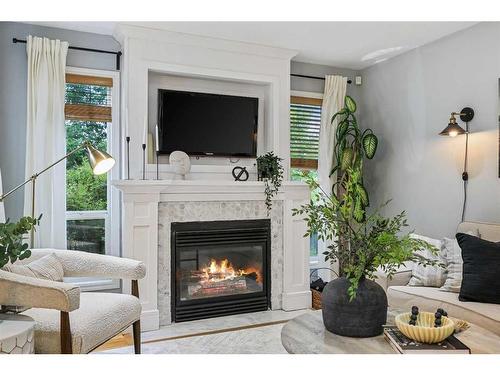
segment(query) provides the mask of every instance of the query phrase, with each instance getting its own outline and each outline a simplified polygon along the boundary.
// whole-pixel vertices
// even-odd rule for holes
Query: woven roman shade
[[[101,122],[112,122],[112,110],[111,91],[113,83],[112,78],[73,74],[66,74],[66,82],[65,115],[66,120],[92,121]]]
[[[292,96],[290,107],[290,144],[291,166],[297,168],[316,169],[318,164],[319,144],[319,136],[321,120],[321,111],[322,99]]]

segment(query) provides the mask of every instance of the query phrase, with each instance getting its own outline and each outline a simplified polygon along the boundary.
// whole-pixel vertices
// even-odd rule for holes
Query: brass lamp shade
[[[449,136],[454,137],[458,135],[461,135],[466,133],[466,131],[455,122],[450,122],[446,128],[438,134],[444,136]]]
[[[92,171],[95,175],[99,175],[103,174],[107,172],[114,166],[115,162],[114,158],[107,153],[94,148],[91,144],[87,144],[86,147],[89,161]]]

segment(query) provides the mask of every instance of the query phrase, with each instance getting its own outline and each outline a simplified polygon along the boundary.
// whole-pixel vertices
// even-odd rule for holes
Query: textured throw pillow
[[[462,280],[462,269],[463,263],[461,253],[461,249],[456,239],[444,238],[443,241],[443,252],[446,259],[446,263],[447,275],[444,285],[439,290],[444,291],[459,293]]]
[[[442,287],[446,279],[446,269],[438,266],[425,266],[414,263],[412,267],[412,275],[408,284],[410,286]],[[437,260],[444,265],[446,261],[442,252],[442,242],[439,240],[415,234],[411,234],[410,237],[417,239],[422,240],[436,247],[439,251],[437,255],[433,255],[429,250],[425,249],[420,250],[419,254],[428,259],[433,260]]]
[[[37,260],[31,262],[25,265],[8,265],[4,267],[4,270],[17,274],[25,276],[56,281],[63,281],[64,273],[63,267],[61,263],[55,254],[49,254]]]
[[[462,251],[456,239],[444,238],[443,241],[443,253],[446,259],[446,266],[447,274],[445,284],[439,289],[443,291],[459,293],[462,281],[462,272],[463,266],[462,255]],[[468,231],[466,234],[479,237],[479,232]]]
[[[462,233],[457,233],[456,237],[459,245],[462,250],[463,268],[463,277],[459,297],[459,301],[465,301],[491,303],[500,304],[500,277],[498,277],[498,269],[500,265],[500,243],[495,243],[466,234]]]

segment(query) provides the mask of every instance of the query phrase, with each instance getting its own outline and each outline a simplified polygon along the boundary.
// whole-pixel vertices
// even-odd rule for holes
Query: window
[[[77,250],[101,254],[119,255],[119,217],[115,218],[110,214],[117,208],[117,196],[112,190],[109,182],[113,177],[117,178],[117,167],[113,168],[110,173],[97,176],[93,174],[89,165],[85,150],[81,150],[69,157],[66,162],[66,217],[67,249]],[[118,112],[115,104],[118,100],[117,88],[118,82],[118,73],[69,68],[66,77],[65,115],[66,139],[66,148],[68,152],[76,148],[85,141],[89,141],[98,149],[105,150],[112,155],[118,153],[117,141],[118,130],[114,131],[114,124],[118,125]],[[91,284],[95,290],[99,284],[106,288],[119,286],[112,283],[94,280]]]
[[[319,141],[319,137],[321,118],[321,112],[322,100],[315,98],[292,96],[290,108],[290,126],[291,142],[290,146],[291,160],[291,164],[292,168],[307,169],[317,169],[318,161]]]
[[[319,137],[321,118],[322,99],[313,97],[303,96],[292,96],[290,107],[290,144],[291,166],[291,180],[302,180],[301,172],[307,170],[317,178],[317,172],[319,148]],[[318,240],[317,235],[313,234],[310,238],[310,251],[311,261],[317,261],[318,257]]]

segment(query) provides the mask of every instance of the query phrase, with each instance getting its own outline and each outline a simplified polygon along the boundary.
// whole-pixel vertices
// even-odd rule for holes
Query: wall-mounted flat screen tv
[[[223,95],[158,89],[158,98],[159,152],[165,155],[177,150],[183,151],[190,155],[220,156],[231,157],[256,157],[257,148],[258,110],[258,98]]]

